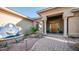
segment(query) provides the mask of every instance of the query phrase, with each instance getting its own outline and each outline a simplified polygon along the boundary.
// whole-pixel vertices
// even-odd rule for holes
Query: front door
[[[51,23],[50,25],[51,29],[51,33],[52,32],[56,33],[58,28],[58,23]]]

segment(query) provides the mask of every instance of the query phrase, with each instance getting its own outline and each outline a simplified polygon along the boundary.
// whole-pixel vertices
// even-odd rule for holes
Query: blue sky
[[[11,9],[24,15],[31,17],[31,18],[38,17],[37,11],[38,11],[42,9],[47,8],[45,7],[8,7]]]

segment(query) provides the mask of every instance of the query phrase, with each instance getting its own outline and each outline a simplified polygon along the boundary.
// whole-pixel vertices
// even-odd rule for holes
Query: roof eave
[[[28,17],[21,14],[10,9],[6,7],[0,7],[0,9],[7,11],[20,17],[24,18],[28,18]]]
[[[45,11],[47,11],[58,7],[50,7],[37,11],[38,15],[39,14]]]
[[[71,12],[75,12],[79,11],[79,8],[75,8],[71,10]]]

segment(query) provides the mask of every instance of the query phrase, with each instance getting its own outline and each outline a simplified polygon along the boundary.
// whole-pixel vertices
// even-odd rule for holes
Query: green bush
[[[36,33],[37,29],[37,27],[33,26],[30,28],[31,33]]]

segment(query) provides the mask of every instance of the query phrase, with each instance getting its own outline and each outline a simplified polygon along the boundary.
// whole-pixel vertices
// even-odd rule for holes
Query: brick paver
[[[73,41],[73,39],[69,39],[69,38],[53,38],[53,37],[48,37],[46,36],[45,38],[43,38],[37,41],[34,46],[32,47],[32,49],[29,49],[33,51],[74,51],[74,49],[71,46],[76,43],[76,41]],[[79,42],[77,41],[77,42]]]
[[[21,41],[18,43],[16,43],[12,44],[8,50],[9,51],[76,51],[72,48],[70,47],[75,43],[79,42],[79,38],[75,39],[77,38],[71,38],[57,37],[49,36],[45,36],[42,38],[26,38],[25,40]],[[26,40],[27,40],[27,41],[26,42]]]

